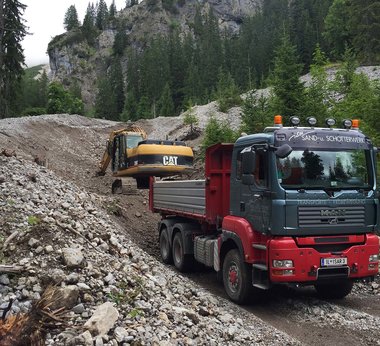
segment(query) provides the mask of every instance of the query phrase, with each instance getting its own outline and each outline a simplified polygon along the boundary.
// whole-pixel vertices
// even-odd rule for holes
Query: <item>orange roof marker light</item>
[[[282,116],[280,115],[275,115],[274,118],[274,126],[278,127],[282,127],[283,125],[282,120]]]
[[[357,130],[359,130],[360,120],[358,119],[353,119],[352,122],[352,129]]]

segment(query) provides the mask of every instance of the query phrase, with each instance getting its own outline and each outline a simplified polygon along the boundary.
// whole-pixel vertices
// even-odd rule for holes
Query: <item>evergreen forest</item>
[[[198,5],[193,23],[188,23],[190,30],[181,31],[181,25],[174,20],[170,23],[168,33],[157,35],[138,46],[130,44],[126,33],[128,24],[116,16],[117,10],[113,2],[109,8],[104,0],[100,0],[95,6],[90,3],[82,23],[79,19],[74,5],[70,6],[64,16],[64,26],[73,39],[95,48],[97,37],[102,30],[109,29],[116,31],[112,54],[102,75],[98,76],[96,102],[86,115],[116,120],[130,120],[177,115],[193,106],[217,100],[220,111],[226,112],[231,106],[241,106],[243,123],[245,131],[256,131],[269,123],[274,114],[282,114],[287,120],[292,114],[304,119],[309,116],[315,116],[322,122],[328,115],[339,119],[357,117],[361,118],[365,127],[376,136],[380,127],[377,123],[380,103],[380,88],[378,82],[372,82],[365,76],[354,72],[359,65],[380,65],[380,1],[360,0],[264,0],[261,9],[254,16],[242,19],[239,32],[234,33],[220,29],[217,18],[212,10],[205,11]],[[85,114],[80,87],[74,80],[67,88],[56,82],[49,84],[45,75],[38,80],[30,80],[24,73],[14,90],[17,96],[2,116],[49,113],[74,113]],[[156,11],[160,1],[165,11],[174,15],[183,2],[174,0],[148,0],[147,5],[151,11]],[[326,70],[329,66],[339,69],[334,80],[329,79]],[[312,82],[305,86],[298,77],[310,72]],[[255,90],[268,87],[272,88],[270,94],[257,96]],[[128,0],[125,6],[136,6],[137,2]],[[247,95],[244,100],[240,97],[243,93]]]

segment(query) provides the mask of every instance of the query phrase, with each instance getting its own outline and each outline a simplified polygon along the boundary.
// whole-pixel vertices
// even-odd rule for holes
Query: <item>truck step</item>
[[[263,264],[252,264],[252,267],[256,269],[262,270],[263,271],[267,271],[268,269],[267,265]]]
[[[266,251],[267,249],[266,245],[260,244],[254,244],[256,243],[252,244],[252,247],[259,250],[263,250]]]
[[[269,284],[264,284],[256,283],[258,284],[253,284],[253,287],[255,287],[260,289],[267,290],[271,287],[270,286]]]

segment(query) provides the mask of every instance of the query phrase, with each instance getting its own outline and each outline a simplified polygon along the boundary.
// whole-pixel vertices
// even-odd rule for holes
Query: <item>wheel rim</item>
[[[182,249],[180,244],[177,240],[174,245],[174,259],[176,263],[180,263],[181,262],[182,254]]]
[[[161,254],[163,258],[167,258],[169,253],[169,245],[167,237],[165,233],[165,231],[164,230],[161,236]]]
[[[235,293],[236,292],[238,291],[240,278],[239,277],[239,269],[236,263],[235,262],[231,262],[228,272],[228,285],[230,290]]]

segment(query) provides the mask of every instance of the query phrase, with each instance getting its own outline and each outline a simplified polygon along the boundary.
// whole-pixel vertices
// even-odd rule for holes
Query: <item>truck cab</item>
[[[372,278],[377,272],[378,248],[377,230],[379,217],[378,197],[376,193],[376,151],[369,139],[347,121],[348,127],[341,129],[293,126],[289,127],[276,126],[268,128],[262,133],[241,137],[235,144],[232,156],[231,183],[230,208],[230,216],[246,219],[254,234],[260,234],[264,240],[256,243],[256,251],[248,251],[248,257],[252,260],[254,285],[261,288],[269,287],[275,283],[313,284],[320,292],[335,297],[345,296],[352,288],[352,279],[361,277]],[[259,257],[260,249],[266,253]]]

